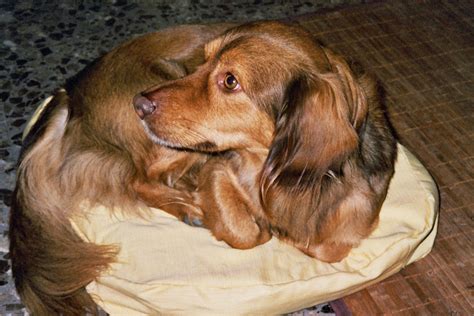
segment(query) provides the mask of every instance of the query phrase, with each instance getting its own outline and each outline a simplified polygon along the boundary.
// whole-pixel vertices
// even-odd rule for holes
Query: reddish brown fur
[[[118,248],[111,246],[101,246],[85,242],[78,237],[70,225],[70,218],[83,212],[80,206],[86,200],[90,206],[104,205],[112,210],[119,207],[122,212],[136,213],[141,208],[136,196],[149,186],[153,187],[155,204],[181,218],[201,213],[193,204],[193,196],[188,192],[195,184],[194,169],[208,159],[204,154],[174,150],[155,144],[150,141],[133,109],[132,99],[135,94],[161,82],[181,77],[193,71],[204,60],[203,44],[228,27],[224,25],[212,26],[184,26],[143,36],[124,44],[98,60],[66,85],[66,90],[58,91],[44,113],[27,138],[18,171],[18,178],[12,205],[9,237],[13,273],[18,292],[29,311],[36,315],[75,315],[96,312],[96,306],[84,288],[114,261]]]
[[[328,262],[340,261],[355,246],[373,230],[392,175],[396,151],[395,140],[382,109],[375,81],[366,75],[352,70],[342,58],[317,44],[304,29],[275,22],[257,22],[236,27],[206,45],[206,63],[189,76],[170,82],[156,89],[147,90],[142,94],[156,104],[156,110],[145,119],[149,134],[155,141],[175,147],[226,153],[208,161],[198,179],[198,190],[192,194],[203,210],[204,223],[218,238],[237,248],[248,248],[267,241],[269,229],[281,239],[293,244],[307,254]],[[234,75],[241,86],[236,90],[226,89],[222,79],[229,73]],[[260,197],[255,191],[259,186]]]
[[[252,248],[267,241],[271,238],[269,222],[259,202],[258,174],[263,161],[269,151],[260,149],[250,149],[248,150],[239,150],[227,152],[220,157],[214,157],[205,164],[198,177],[198,189],[193,193],[195,202],[203,211],[203,223],[213,234],[219,240],[223,240],[234,248],[245,249]]]
[[[22,156],[12,208],[10,234],[13,271],[18,291],[29,310],[36,314],[77,314],[95,311],[95,305],[83,288],[112,263],[118,249],[110,246],[100,246],[82,241],[70,226],[69,219],[81,212],[80,204],[86,200],[91,205],[101,204],[113,209],[119,206],[123,212],[137,212],[137,195],[147,204],[159,207],[181,218],[202,220],[217,238],[237,248],[249,248],[267,241],[271,232],[310,255],[325,261],[339,261],[374,228],[393,170],[395,143],[382,110],[374,81],[369,76],[353,72],[343,59],[318,45],[303,29],[274,22],[243,24],[206,44],[204,64],[196,68],[204,59],[201,46],[225,28],[191,27],[180,28],[142,37],[123,45],[102,58],[56,94],[41,122],[31,133],[26,143],[31,143]],[[156,112],[145,117],[146,133],[133,112],[131,102],[133,95],[145,89],[144,95],[156,103]],[[234,73],[242,88],[230,92],[222,84],[227,73]]]

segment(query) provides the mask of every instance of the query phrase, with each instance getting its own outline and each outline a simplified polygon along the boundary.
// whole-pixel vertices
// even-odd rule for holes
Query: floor
[[[13,289],[7,254],[8,242],[6,238],[9,199],[15,178],[15,165],[20,146],[21,131],[36,105],[52,91],[91,60],[127,38],[170,25],[195,22],[267,19],[291,19],[307,28],[324,43],[335,50],[360,62],[379,77],[385,88],[388,111],[401,142],[417,155],[433,175],[439,186],[441,194],[441,216],[437,241],[430,255],[380,283],[346,297],[342,300],[298,312],[294,315],[347,314],[347,308],[355,315],[389,314],[474,315],[474,101],[474,3],[470,1],[283,1],[234,1],[234,5],[221,1],[186,0],[172,1],[126,1],[116,0],[101,4],[95,1],[14,1],[2,0],[0,6],[0,86],[0,314],[23,315],[23,308]]]

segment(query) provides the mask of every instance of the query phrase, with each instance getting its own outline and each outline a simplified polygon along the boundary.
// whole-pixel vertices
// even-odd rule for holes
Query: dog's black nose
[[[150,100],[144,96],[140,94],[138,94],[134,97],[133,102],[134,108],[139,117],[142,119],[151,114],[156,110],[156,105]]]

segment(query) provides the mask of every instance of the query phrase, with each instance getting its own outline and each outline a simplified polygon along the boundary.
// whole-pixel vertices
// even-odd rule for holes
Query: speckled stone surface
[[[0,97],[0,315],[23,315],[25,311],[14,290],[8,258],[8,241],[6,237],[8,226],[9,201],[15,180],[16,163],[21,145],[21,133],[28,119],[40,101],[65,82],[65,80],[76,73],[92,60],[121,42],[135,36],[168,26],[187,23],[202,23],[222,21],[247,21],[261,19],[284,19],[337,6],[363,2],[354,0],[283,1],[279,0],[229,1],[180,0],[176,1],[124,1],[120,0],[108,1],[16,1],[0,0]],[[296,313],[300,315],[333,314],[330,306],[325,304]]]

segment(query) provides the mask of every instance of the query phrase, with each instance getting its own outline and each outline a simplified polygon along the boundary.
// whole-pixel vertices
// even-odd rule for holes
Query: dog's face
[[[135,99],[135,106],[152,139],[165,146],[211,151],[255,147],[269,147],[273,137],[276,119],[285,99],[289,83],[298,71],[319,66],[311,54],[321,52],[319,48],[314,49],[312,41],[305,43],[308,36],[297,29],[274,23],[257,23],[236,28],[207,44],[205,48],[206,62],[194,73],[186,77],[146,91],[139,97]]]
[[[311,36],[300,28],[274,22],[258,22],[235,27],[205,46],[206,61],[195,73],[144,92],[134,100],[135,109],[141,118],[151,138],[156,142],[166,146],[206,151],[222,151],[230,149],[261,147],[270,148],[270,155],[267,164],[272,163],[271,170],[279,169],[277,161],[284,163],[292,162],[291,170],[311,167],[320,168],[323,172],[342,159],[357,146],[357,129],[367,114],[367,105],[361,89],[344,61],[316,44]]]
[[[152,114],[144,116],[144,122],[153,140],[165,146],[194,149],[208,151],[222,151],[230,148],[249,147],[268,145],[273,129],[273,125],[266,114],[245,92],[242,77],[231,60],[227,59],[220,60],[212,59],[197,70],[194,74],[142,94],[153,103],[154,110]]]

